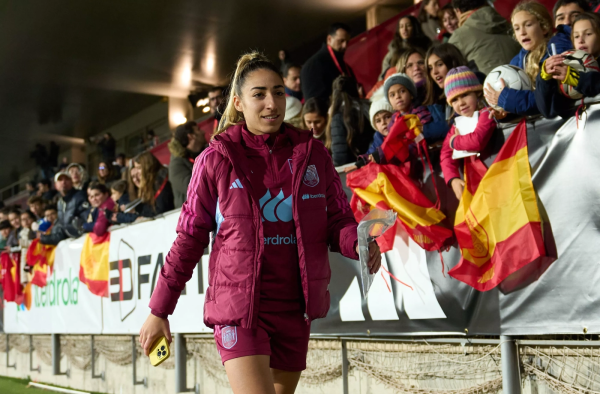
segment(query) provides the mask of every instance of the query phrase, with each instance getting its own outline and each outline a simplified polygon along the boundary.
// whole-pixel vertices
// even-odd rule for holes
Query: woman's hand
[[[489,109],[490,109],[489,119],[495,118],[496,120],[500,120],[505,118],[508,114],[507,112],[502,109],[498,110],[495,109],[490,107]]]
[[[143,349],[146,356],[148,356],[151,347],[156,340],[164,336],[169,344],[172,342],[169,323],[168,319],[163,319],[151,314],[150,314],[140,330],[140,334],[139,341]]]
[[[454,178],[451,182],[451,187],[458,201],[459,199],[459,202],[461,198],[464,190],[465,182],[462,180],[458,178]]]
[[[369,257],[368,266],[370,270],[370,274],[374,274],[378,272],[381,266],[381,254],[380,249],[377,243],[374,241],[369,244]],[[359,248],[357,243],[356,250],[357,254],[359,254]]]
[[[500,91],[497,91],[488,83],[484,90],[484,95],[486,100],[489,105],[493,106],[497,106],[498,104],[498,100],[501,93],[504,89],[506,86],[505,82],[501,77],[499,80],[501,87]]]

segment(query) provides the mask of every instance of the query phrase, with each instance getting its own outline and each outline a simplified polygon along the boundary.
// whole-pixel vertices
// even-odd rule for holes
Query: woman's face
[[[538,19],[533,15],[526,11],[520,11],[515,14],[512,19],[513,29],[516,37],[519,43],[525,50],[530,51],[536,48],[544,42],[544,38],[549,31],[542,29]]]
[[[600,40],[597,33],[592,24],[589,20],[580,20],[573,25],[573,32],[572,34],[574,47],[578,50],[582,50],[596,57],[600,56]]]
[[[425,10],[430,17],[437,17],[439,10],[439,5],[437,0],[430,0],[424,7]]]
[[[134,167],[130,170],[131,172],[131,177],[133,182],[135,186],[139,188],[141,184],[141,172],[142,172],[140,163],[134,162]]]
[[[254,134],[258,135],[271,134],[279,131],[284,120],[286,105],[284,86],[282,78],[276,73],[267,69],[260,69],[252,72],[248,75],[242,88],[241,97],[234,96],[234,105],[237,111],[242,112],[244,116],[248,130]]]
[[[451,34],[458,28],[458,19],[455,14],[455,13],[450,10],[448,10],[444,12],[443,21],[443,25],[446,30]]]
[[[20,228],[21,226],[20,214],[10,212],[8,216],[8,219],[13,228]]]
[[[103,178],[107,176],[108,176],[108,168],[106,163],[105,162],[101,162],[99,165],[98,170],[98,175]]]
[[[91,207],[97,208],[103,204],[107,199],[108,197],[108,193],[104,194],[100,190],[94,189],[90,189],[88,193],[88,197],[91,205],[93,206]]]
[[[426,77],[425,70],[425,65],[424,60],[421,54],[417,53],[414,53],[409,56],[405,67],[405,71],[407,75],[411,78],[414,83],[416,84],[423,81]]]
[[[402,18],[399,22],[399,31],[400,37],[404,40],[408,39],[412,36],[413,32],[413,26],[411,20],[408,18]]]
[[[80,170],[76,167],[71,167],[68,172],[71,177],[74,184],[79,184],[82,180],[82,175]]]
[[[33,220],[32,219],[28,213],[22,213],[21,216],[21,225],[24,229],[25,228],[31,229],[31,225],[33,224]]]
[[[313,133],[313,136],[317,137],[321,135],[325,130],[327,122],[327,117],[322,116],[315,112],[309,113],[304,113],[304,121],[308,129],[312,129]]]
[[[444,86],[445,78],[448,72],[448,69],[445,63],[435,54],[431,54],[428,59],[428,65],[429,73],[433,81],[443,90]]]

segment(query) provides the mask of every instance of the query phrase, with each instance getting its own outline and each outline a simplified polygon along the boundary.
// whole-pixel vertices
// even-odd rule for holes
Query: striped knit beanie
[[[457,96],[465,93],[482,91],[483,87],[475,74],[467,66],[459,66],[448,71],[445,79],[444,86],[445,94],[448,104],[451,105],[452,100]]]

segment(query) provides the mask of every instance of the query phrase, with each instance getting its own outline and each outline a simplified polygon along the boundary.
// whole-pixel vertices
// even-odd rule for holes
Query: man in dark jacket
[[[87,199],[86,191],[74,189],[72,181],[68,173],[60,172],[55,175],[55,184],[60,196],[57,204],[58,210],[58,218],[49,235],[41,235],[40,243],[50,245],[56,245],[61,241],[69,237],[76,237],[81,235],[72,221],[76,218],[80,218],[82,214],[89,206]]]
[[[204,137],[204,133],[199,129],[195,122],[190,121],[177,127],[175,131],[174,136],[168,146],[171,153],[171,157],[169,167],[169,178],[173,191],[175,208],[180,208],[187,199],[187,189],[192,175],[192,171],[195,159],[204,148],[206,144]]]
[[[462,53],[471,66],[474,66],[480,71],[487,75],[497,66],[509,64],[512,58],[520,51],[521,47],[511,35],[512,28],[509,22],[500,15],[496,10],[488,6],[487,0],[453,0],[452,4],[459,20],[459,28],[453,33],[448,42],[456,46]]]
[[[302,90],[305,100],[315,97],[328,101],[332,91],[332,83],[340,74],[353,76],[352,69],[344,62],[344,54],[348,43],[351,37],[350,28],[346,25],[342,23],[334,23],[329,29],[326,44],[306,62],[302,68],[301,77]]]

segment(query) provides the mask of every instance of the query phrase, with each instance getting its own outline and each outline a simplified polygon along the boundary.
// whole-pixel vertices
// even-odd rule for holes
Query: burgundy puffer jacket
[[[209,233],[216,231],[209,261],[209,286],[206,292],[204,311],[204,323],[211,328],[217,325],[229,325],[256,329],[260,297],[260,277],[264,245],[260,196],[253,190],[249,179],[251,172],[242,144],[242,123],[218,135],[195,162],[186,202],[183,206],[177,228],[178,235],[168,255],[150,302],[151,313],[164,318],[173,312],[180,294],[209,242]],[[285,123],[285,130],[293,144],[291,164],[293,174],[292,213],[295,224],[301,279],[306,308],[304,317],[309,320],[325,317],[331,304],[328,286],[331,274],[328,258],[328,248],[350,258],[358,259],[355,249],[357,238],[357,225],[329,153],[320,141],[315,141],[310,132],[300,131]]]

